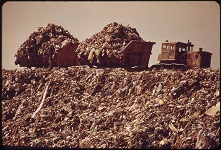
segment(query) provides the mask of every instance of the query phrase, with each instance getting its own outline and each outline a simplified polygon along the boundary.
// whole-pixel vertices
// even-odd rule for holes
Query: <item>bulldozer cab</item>
[[[194,46],[188,39],[188,41],[187,43],[179,42],[169,42],[167,41],[162,43],[161,54],[158,55],[158,61],[160,61],[162,63],[180,63],[185,64],[186,60],[186,54],[188,51],[192,51]]]

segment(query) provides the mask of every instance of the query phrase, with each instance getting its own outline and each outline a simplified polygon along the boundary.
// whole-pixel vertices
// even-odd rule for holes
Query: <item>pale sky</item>
[[[189,40],[195,45],[193,50],[197,51],[201,47],[206,51],[213,53],[211,63],[211,68],[220,68],[220,9],[219,4],[214,1],[188,1],[156,2],[152,1],[132,2],[128,1],[116,2],[79,2],[62,2],[7,2],[2,5],[2,68],[9,69],[20,68],[14,64],[15,59],[14,55],[23,42],[35,31],[37,27],[46,27],[49,22],[62,26],[71,33],[74,37],[78,38],[80,42],[90,37],[94,34],[101,31],[103,27],[112,22],[121,23],[127,27],[128,23],[131,27],[136,28],[141,37],[145,40],[149,40],[156,43],[153,47],[151,56],[149,66],[158,62],[157,57],[160,52],[161,44],[166,40],[174,42],[187,42]]]

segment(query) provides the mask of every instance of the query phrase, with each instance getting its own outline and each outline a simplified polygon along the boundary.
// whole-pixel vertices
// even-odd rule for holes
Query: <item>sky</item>
[[[101,31],[103,27],[110,23],[115,22],[122,24],[126,26],[128,25],[136,29],[142,39],[157,43],[153,46],[151,58],[150,57],[149,66],[158,63],[157,57],[161,50],[161,44],[167,40],[173,42],[187,42],[189,39],[194,45],[194,51],[198,51],[201,46],[204,50],[212,53],[211,67],[215,69],[220,68],[220,7],[218,3],[214,1],[148,1],[120,1],[116,2],[112,1],[96,1],[98,2],[86,1],[82,2],[78,1],[71,1],[67,2],[63,1],[57,2],[15,2],[8,2],[2,4],[2,68],[11,70],[20,67],[14,64],[15,58],[14,56],[18,49],[29,36],[32,33],[39,27],[46,27],[48,23],[52,22],[56,25],[60,25],[81,42],[90,37],[96,33]]]

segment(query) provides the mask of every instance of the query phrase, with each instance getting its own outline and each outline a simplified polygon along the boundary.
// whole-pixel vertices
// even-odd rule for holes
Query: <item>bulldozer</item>
[[[211,59],[212,53],[205,51],[201,50],[204,48],[199,48],[199,51],[193,51],[193,49],[194,45],[188,40],[188,42],[187,43],[181,42],[169,42],[167,39],[166,41],[162,43],[161,52],[162,53],[158,54],[158,61],[161,61],[157,64],[155,64],[150,67],[151,71],[153,69],[166,69],[177,70],[181,70],[185,71],[191,68],[196,68],[194,67],[201,68],[209,68],[211,63]]]

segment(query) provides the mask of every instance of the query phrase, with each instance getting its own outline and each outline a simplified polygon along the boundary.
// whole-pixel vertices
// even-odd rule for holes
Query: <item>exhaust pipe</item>
[[[202,49],[204,48],[199,48],[199,52],[202,52]]]

